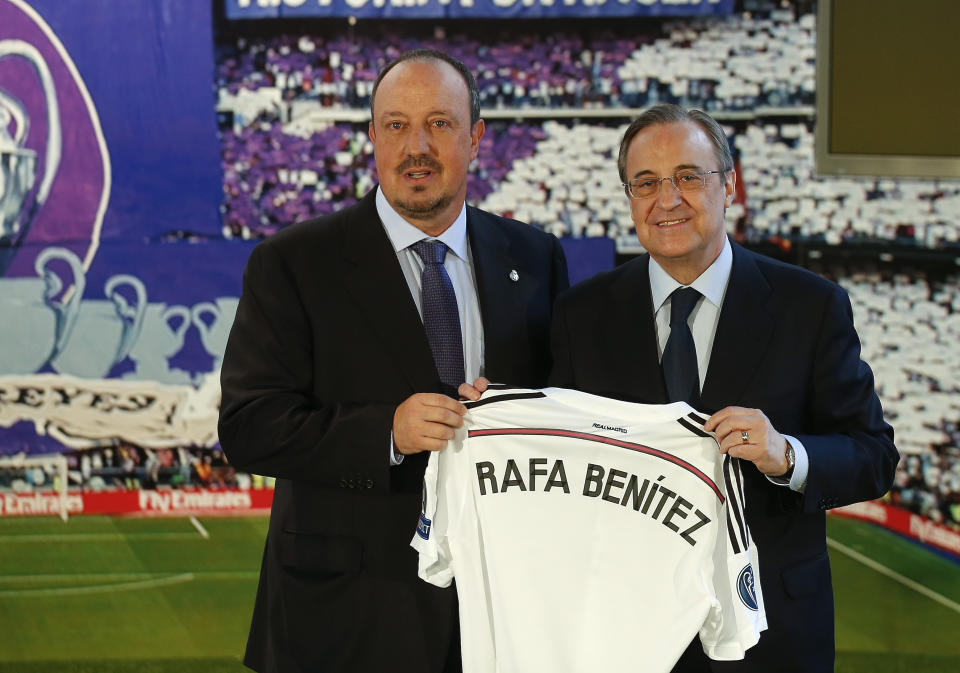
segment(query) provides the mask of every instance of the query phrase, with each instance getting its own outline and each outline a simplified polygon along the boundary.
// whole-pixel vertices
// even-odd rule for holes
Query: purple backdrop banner
[[[90,267],[100,240],[121,239],[156,240],[176,231],[219,238],[221,229],[218,207],[222,190],[213,91],[212,9],[208,3],[150,0],[128,3],[109,0],[86,0],[82,3],[53,0],[0,0],[0,89],[6,93],[0,100],[0,150],[19,155],[20,195],[6,194],[7,203],[22,199],[18,222],[5,222],[0,245],[3,249],[2,274],[32,275],[33,259],[17,259],[17,248],[24,243],[63,242]]]
[[[510,18],[607,17],[680,16],[713,15],[729,14],[733,12],[734,0],[450,0],[420,0],[414,3],[406,0],[224,0],[227,18],[233,19],[293,18],[298,17],[417,18]]]
[[[220,212],[222,185],[213,82],[212,6],[210,2],[85,0],[0,0],[0,454],[88,448],[123,440],[142,446],[213,445],[219,393],[218,370],[240,291],[240,279],[252,242],[223,240]]]

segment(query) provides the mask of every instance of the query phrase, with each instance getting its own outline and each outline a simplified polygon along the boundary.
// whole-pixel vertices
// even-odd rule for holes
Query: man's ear
[[[725,184],[724,182],[725,195],[724,204],[726,209],[732,205],[736,195],[736,181],[737,177],[735,169],[731,169],[725,173]]]
[[[477,157],[479,149],[479,144],[485,132],[485,123],[483,119],[479,119],[473,126],[471,130],[471,156],[470,154],[471,161]]]

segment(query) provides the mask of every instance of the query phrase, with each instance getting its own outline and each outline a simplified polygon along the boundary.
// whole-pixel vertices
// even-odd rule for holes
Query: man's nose
[[[681,195],[671,178],[661,180],[656,198],[657,205],[663,209],[670,209],[676,206],[681,200]]]
[[[408,135],[407,142],[408,153],[415,156],[425,154],[429,154],[431,149],[430,138],[428,130],[421,127],[414,127]]]

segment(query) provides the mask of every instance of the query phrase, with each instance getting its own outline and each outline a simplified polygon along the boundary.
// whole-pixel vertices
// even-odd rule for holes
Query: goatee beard
[[[451,203],[453,199],[452,195],[444,193],[430,201],[422,203],[414,203],[403,200],[398,200],[393,204],[395,209],[403,216],[413,219],[426,219],[430,216],[446,209]]]

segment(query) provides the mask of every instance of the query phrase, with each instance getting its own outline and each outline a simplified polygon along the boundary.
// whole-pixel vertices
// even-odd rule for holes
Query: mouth
[[[425,182],[441,172],[441,166],[432,157],[424,156],[418,157],[411,157],[398,166],[397,171],[405,180],[415,184]]]
[[[658,228],[667,228],[671,227],[687,222],[689,218],[680,218],[674,219],[661,221],[656,223],[655,226]]]

